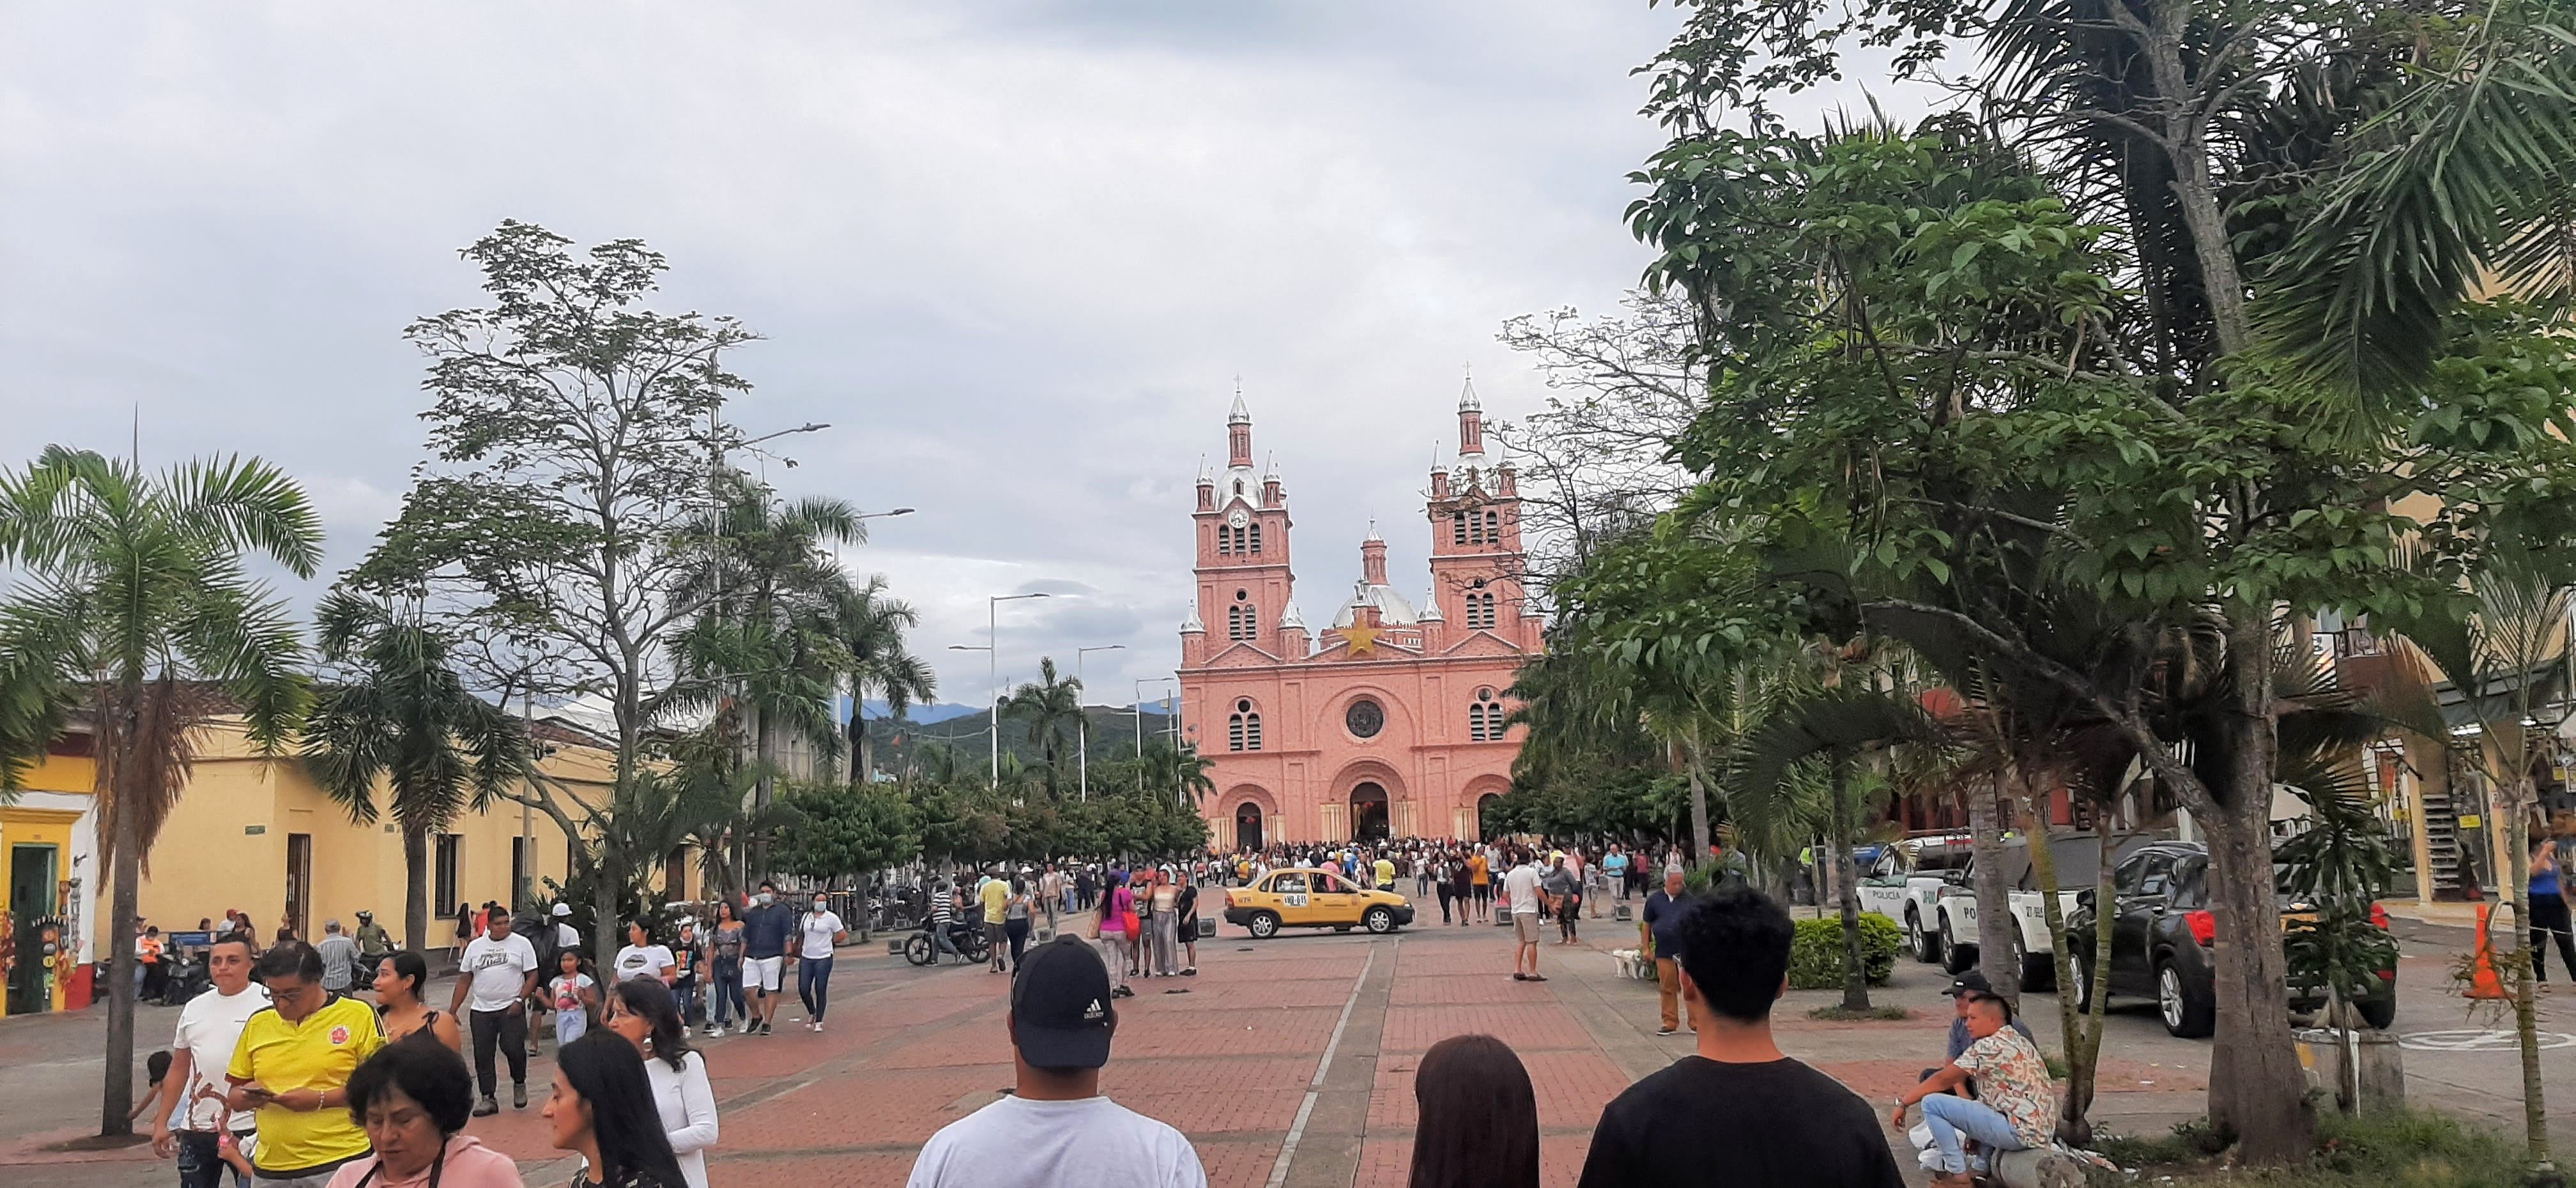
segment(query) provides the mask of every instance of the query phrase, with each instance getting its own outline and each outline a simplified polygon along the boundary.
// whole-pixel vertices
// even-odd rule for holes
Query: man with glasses
[[[267,987],[272,1005],[249,1016],[226,1071],[231,1109],[253,1111],[259,1140],[252,1159],[262,1188],[323,1188],[342,1164],[370,1153],[370,1139],[350,1116],[344,1087],[357,1066],[385,1044],[375,1013],[365,1002],[328,991],[322,986],[323,962],[314,947],[292,940],[277,945],[257,959],[256,970]]]

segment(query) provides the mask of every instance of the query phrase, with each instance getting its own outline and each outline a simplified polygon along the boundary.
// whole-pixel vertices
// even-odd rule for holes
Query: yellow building
[[[368,909],[402,940],[405,870],[401,837],[389,819],[361,826],[323,792],[295,758],[262,759],[235,720],[220,720],[201,734],[192,779],[156,842],[138,895],[142,920],[167,932],[194,930],[199,922],[239,908],[258,926],[263,942],[283,923],[310,940],[330,918],[354,931],[356,910]],[[0,862],[18,957],[1,1015],[64,1008],[68,999],[85,998],[83,967],[106,953],[109,893],[100,866],[90,735],[77,726],[56,742],[14,803],[0,809]],[[434,949],[452,944],[458,903],[509,902],[567,877],[572,849],[548,815],[497,799],[485,812],[467,812],[431,841],[431,934],[408,943]],[[551,781],[585,800],[604,795],[614,779],[613,752],[585,735],[542,721],[538,733],[552,747],[541,766]],[[40,934],[49,922],[74,939],[73,950],[48,968],[39,956]],[[673,862],[672,874],[681,875],[695,863]]]

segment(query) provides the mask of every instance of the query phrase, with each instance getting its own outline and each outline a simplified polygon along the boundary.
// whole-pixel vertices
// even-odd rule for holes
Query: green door
[[[40,922],[54,915],[55,866],[56,846],[21,844],[11,846],[9,858],[9,902],[15,925],[16,962],[7,985],[8,1014],[15,1015],[41,1012],[50,1009],[50,997],[46,989],[47,967],[40,934]]]

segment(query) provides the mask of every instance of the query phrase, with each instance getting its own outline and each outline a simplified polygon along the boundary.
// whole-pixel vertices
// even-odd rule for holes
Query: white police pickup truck
[[[1861,910],[1882,915],[1902,928],[1909,948],[1920,962],[1938,962],[1943,958],[1943,934],[1938,927],[1937,904],[1941,890],[1963,875],[1970,861],[1971,843],[1966,834],[1943,834],[1906,838],[1883,847],[1877,859],[1859,875],[1855,889]]]
[[[2026,989],[2051,989],[2055,984],[2053,940],[2044,915],[2044,893],[2039,890],[2025,835],[2009,835],[2004,850],[2005,884],[2013,922],[2021,986]],[[1925,930],[1938,932],[1943,968],[1954,975],[1979,964],[1978,911],[1973,887],[1974,855],[1958,872],[1958,882],[1939,890]],[[2062,919],[2073,917],[2081,891],[2095,886],[2099,845],[2090,833],[2057,834],[2051,841]],[[2134,837],[2116,849],[2124,854],[2147,840]]]

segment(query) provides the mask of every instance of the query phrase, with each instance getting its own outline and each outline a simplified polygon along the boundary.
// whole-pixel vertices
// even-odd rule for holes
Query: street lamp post
[[[1087,802],[1087,710],[1082,707],[1077,695],[1078,723],[1078,733],[1079,799]],[[1084,659],[1091,652],[1114,650],[1124,650],[1124,644],[1077,647],[1077,683],[1081,684]]]
[[[997,646],[998,642],[998,602],[1005,601],[1048,598],[1046,591],[1021,594],[988,597],[988,644],[981,648],[951,644],[951,650],[985,650],[988,654],[988,682],[991,694],[988,703],[989,722],[990,779],[998,788],[998,720],[1000,712],[1001,694],[998,681]]]

